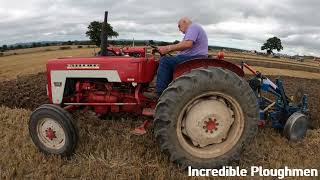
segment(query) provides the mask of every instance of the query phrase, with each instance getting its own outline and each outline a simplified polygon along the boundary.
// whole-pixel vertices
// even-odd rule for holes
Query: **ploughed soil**
[[[135,136],[130,133],[132,129],[143,121],[143,117],[122,116],[112,117],[105,120],[100,119],[90,111],[76,111],[73,115],[79,134],[79,142],[74,155],[68,159],[57,156],[46,156],[39,152],[33,144],[28,131],[28,122],[31,111],[40,105],[48,102],[46,91],[46,80],[45,73],[18,77],[16,80],[0,82],[0,145],[0,179],[59,179],[63,178],[88,179],[96,178],[101,179],[152,179],[178,179],[187,178],[187,173],[169,161],[167,156],[161,152],[155,141],[151,127],[145,136]],[[306,138],[298,142],[288,142],[281,134],[270,128],[262,128],[238,161],[234,162],[233,166],[250,169],[250,166],[262,166],[266,168],[282,168],[286,165],[290,168],[313,168],[320,169],[320,156],[318,152],[320,148],[320,129],[309,130]],[[320,80],[315,80],[287,77],[283,77],[286,91],[289,96],[293,94],[298,87],[303,87],[308,94],[311,119],[317,125],[320,120]]]
[[[22,76],[18,76],[16,80],[4,81],[0,82],[0,104],[4,105],[11,108],[15,108],[15,107],[19,108],[34,109],[40,105],[49,102],[46,91],[46,82],[47,82],[45,73],[40,73],[36,74]]]
[[[226,60],[234,63],[241,64],[241,62],[245,62],[250,65],[253,66],[259,66],[269,68],[286,69],[293,70],[306,71],[311,72],[320,73],[320,67],[313,66],[309,65],[302,65],[304,64],[299,65],[295,64],[279,62],[275,61],[276,62],[269,62],[256,60],[244,59],[243,60],[237,59],[226,59]]]

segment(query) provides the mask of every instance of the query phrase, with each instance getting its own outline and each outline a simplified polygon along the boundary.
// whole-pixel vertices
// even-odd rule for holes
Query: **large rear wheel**
[[[234,73],[230,71],[217,68],[210,68],[208,69],[197,69],[176,79],[169,86],[163,93],[156,108],[155,120],[154,122],[156,139],[162,150],[167,151],[170,155],[170,159],[184,167],[189,166],[200,168],[215,168],[227,165],[233,160],[237,159],[244,148],[256,134],[257,126],[256,124],[259,117],[259,111],[257,99],[252,90],[245,80],[239,77]]]

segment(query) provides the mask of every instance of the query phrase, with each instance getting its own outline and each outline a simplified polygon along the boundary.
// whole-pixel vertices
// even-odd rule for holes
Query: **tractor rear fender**
[[[176,66],[175,71],[174,69],[173,79],[175,79],[184,74],[187,72],[189,72],[193,69],[201,68],[216,67],[220,67],[224,69],[227,69],[233,72],[239,76],[240,77],[244,77],[244,71],[237,65],[227,61],[223,60],[213,59],[210,58],[206,59],[193,59],[182,63]]]

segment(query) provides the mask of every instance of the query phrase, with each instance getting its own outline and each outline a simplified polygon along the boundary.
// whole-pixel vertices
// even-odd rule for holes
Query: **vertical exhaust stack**
[[[101,56],[107,56],[108,39],[107,34],[107,30],[106,30],[108,15],[108,11],[105,11],[105,15],[103,25],[102,23],[101,39],[101,46],[100,44],[101,50]]]

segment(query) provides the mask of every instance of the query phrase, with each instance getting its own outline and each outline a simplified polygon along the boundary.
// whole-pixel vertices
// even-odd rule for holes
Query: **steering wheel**
[[[173,55],[169,53],[165,54],[162,54],[159,50],[157,46],[151,45],[149,46],[153,48],[152,52],[153,54],[157,52],[158,53],[159,53],[161,57],[164,56],[168,55],[171,56]]]

